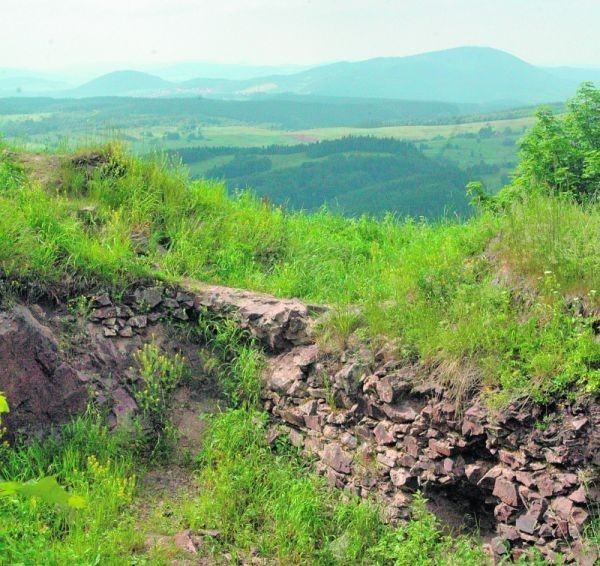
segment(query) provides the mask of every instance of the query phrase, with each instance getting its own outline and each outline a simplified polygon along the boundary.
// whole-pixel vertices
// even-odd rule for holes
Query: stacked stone
[[[218,286],[195,283],[186,287],[140,286],[133,292],[126,295],[120,304],[113,302],[108,294],[104,293],[93,297],[93,304],[95,308],[90,317],[90,322],[101,323],[104,327],[104,336],[109,337],[131,337],[135,334],[143,333],[143,329],[164,319],[175,319],[181,321],[196,319],[202,311],[207,311],[212,315],[234,318],[242,329],[246,330],[271,352],[277,352],[290,347],[309,343],[309,332],[310,320],[307,306],[295,300],[279,300],[264,294]]]
[[[292,442],[318,458],[317,469],[327,476],[331,484],[363,497],[375,495],[386,504],[390,520],[406,519],[409,494],[419,489],[431,494],[451,496],[455,501],[470,499],[495,527],[497,536],[490,543],[496,556],[512,554],[516,559],[534,545],[551,561],[559,557],[581,561],[583,527],[589,517],[589,504],[598,496],[589,487],[597,477],[600,460],[600,407],[591,400],[575,402],[555,408],[552,418],[542,419],[541,407],[512,405],[500,414],[493,414],[478,400],[460,414],[443,387],[424,384],[415,367],[402,365],[396,362],[378,363],[375,371],[369,371],[356,360],[340,365],[338,361],[321,359],[315,345],[293,349],[272,360],[264,391],[265,406],[285,427]]]
[[[95,308],[90,315],[89,321],[103,324],[105,337],[118,337],[128,338],[140,333],[149,325],[166,318],[188,321],[189,313],[194,307],[194,297],[177,289],[154,286],[152,287],[140,287],[132,293],[125,296],[121,304],[114,303],[108,294],[104,293],[93,297],[93,304]]]

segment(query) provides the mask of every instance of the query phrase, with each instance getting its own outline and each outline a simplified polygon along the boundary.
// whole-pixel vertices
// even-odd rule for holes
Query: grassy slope
[[[349,220],[323,212],[314,215],[288,214],[264,204],[247,194],[229,199],[221,185],[203,181],[189,183],[181,171],[170,170],[160,163],[142,163],[114,147],[104,150],[109,160],[89,178],[66,158],[57,170],[44,170],[57,162],[44,159],[26,164],[36,172],[29,179],[15,158],[0,156],[0,267],[5,281],[0,293],[54,291],[73,293],[97,285],[121,288],[129,280],[146,275],[176,279],[185,276],[333,304],[336,315],[327,331],[341,341],[355,328],[376,347],[383,335],[395,341],[400,354],[415,355],[441,368],[443,378],[461,388],[466,378],[484,382],[498,401],[529,394],[545,399],[574,389],[597,391],[599,350],[587,322],[567,308],[565,298],[575,294],[596,307],[600,273],[600,216],[597,208],[539,196],[500,215],[483,214],[465,223],[434,224],[367,219]],[[248,408],[224,414],[213,423],[198,463],[200,491],[181,508],[168,500],[163,505],[170,522],[164,529],[219,527],[226,534],[214,551],[248,554],[254,546],[264,556],[285,562],[332,564],[356,563],[359,556],[368,563],[431,564],[482,564],[483,556],[464,539],[442,539],[430,515],[417,507],[414,522],[400,531],[384,528],[373,507],[344,502],[309,475],[287,446],[274,454],[256,433],[260,417]],[[107,439],[100,426],[89,421],[73,424],[56,444],[37,445],[3,454],[2,474],[7,478],[23,480],[55,472],[63,483],[88,497],[91,509],[77,516],[29,501],[3,501],[0,505],[0,560],[46,563],[131,563],[166,563],[178,554],[172,549],[144,552],[131,477],[141,464],[118,438]],[[238,363],[227,364],[229,379],[248,381],[256,369],[253,358],[237,352]],[[149,239],[148,255],[137,255],[130,242],[131,231],[145,232]],[[50,180],[50,189],[30,180],[35,177]],[[346,307],[357,303],[363,309],[360,317]],[[56,176],[61,178],[60,190],[51,186]]]
[[[418,355],[427,362],[467,368],[480,381],[514,395],[547,395],[575,383],[594,389],[598,381],[598,349],[587,321],[573,318],[562,297],[575,294],[597,305],[600,273],[600,217],[596,205],[585,206],[538,196],[502,215],[484,214],[465,223],[428,224],[410,221],[360,219],[350,220],[323,212],[312,215],[290,214],[264,204],[245,192],[230,200],[221,185],[204,181],[188,183],[183,173],[166,169],[161,163],[143,163],[113,148],[108,151],[111,161],[88,180],[68,162],[57,174],[62,176],[62,192],[54,194],[35,184],[28,184],[19,168],[5,159],[0,167],[0,263],[3,272],[20,285],[88,286],[92,283],[120,285],[143,274],[170,278],[189,277],[340,306],[359,304],[363,309],[362,331],[375,341],[380,334],[395,339],[401,352]],[[137,255],[129,239],[132,230],[148,235],[149,254]],[[499,273],[509,273],[528,300],[498,279]],[[82,207],[95,206],[91,219],[77,213]]]

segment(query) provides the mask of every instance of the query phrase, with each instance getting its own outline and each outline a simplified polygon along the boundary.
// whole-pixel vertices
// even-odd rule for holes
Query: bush
[[[542,109],[537,112],[537,123],[526,135],[521,144],[521,161],[517,170],[516,186],[525,192],[538,191],[553,195],[564,193],[570,194],[580,201],[596,198],[600,189],[600,90],[596,89],[592,83],[583,83],[575,98],[568,103],[568,113],[562,117],[554,116],[550,108]]]

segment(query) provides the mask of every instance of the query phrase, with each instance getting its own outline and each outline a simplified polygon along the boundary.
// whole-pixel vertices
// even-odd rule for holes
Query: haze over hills
[[[462,47],[404,57],[385,57],[356,62],[338,62],[288,74],[294,68],[202,64],[198,63],[183,63],[154,69],[157,75],[137,70],[111,72],[73,89],[58,91],[54,85],[45,92],[38,86],[19,87],[19,80],[9,83],[5,89],[0,88],[0,96],[45,95],[67,97],[115,96],[171,97],[176,96],[200,96],[216,98],[250,98],[268,95],[289,94],[336,97],[378,98],[477,104],[505,107],[559,101],[573,95],[577,87],[583,80],[600,81],[600,70],[565,67],[551,68],[537,67],[503,51],[484,47]],[[203,72],[207,76],[181,81],[180,77],[188,76],[193,71]],[[278,73],[252,77],[261,70],[277,69]]]
[[[223,64],[199,61],[187,61],[168,65],[157,65],[145,66],[138,69],[158,76],[168,81],[180,82],[194,79],[198,77],[233,80],[246,80],[269,75],[284,75],[296,73],[306,70],[311,66],[303,65],[256,65],[234,64]]]
[[[46,95],[68,97],[111,96],[204,96],[218,98],[244,98],[289,93],[302,95],[338,97],[379,98],[493,105],[505,107],[563,100],[573,94],[582,80],[600,81],[600,70],[565,67],[549,68],[537,67],[503,51],[484,47],[462,47],[404,57],[385,57],[356,62],[339,62],[294,72],[292,67],[270,67],[208,64],[189,62],[154,69],[155,74],[134,70],[116,71],[103,75],[76,88],[59,91],[54,83],[44,92],[43,83],[33,85],[24,81],[23,73],[4,77],[14,79],[3,87],[0,82],[0,95]],[[195,71],[206,75],[190,80],[179,80]],[[258,72],[276,69],[279,73],[255,76]]]
[[[154,75],[132,70],[112,72],[101,76],[73,90],[71,94],[76,97],[113,96],[131,96],[142,95],[150,92],[157,93],[163,90],[167,91],[173,87],[172,83]]]

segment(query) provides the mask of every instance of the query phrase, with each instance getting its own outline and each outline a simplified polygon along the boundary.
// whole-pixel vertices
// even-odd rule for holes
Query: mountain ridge
[[[505,107],[561,101],[573,95],[579,83],[585,80],[600,82],[600,70],[569,67],[550,68],[535,66],[507,52],[488,47],[466,46],[399,57],[392,56],[371,58],[359,61],[342,61],[316,66],[293,73],[270,74],[241,79],[231,78],[235,66],[229,71],[223,66],[222,77],[210,76],[184,80],[168,80],[160,75],[160,68],[153,73],[134,69],[113,71],[70,89],[45,93],[40,90],[34,92],[16,91],[21,95],[45,95],[80,98],[94,96],[137,96],[234,98],[245,99],[267,95],[302,95],[326,97],[389,99],[475,104],[494,104]]]

